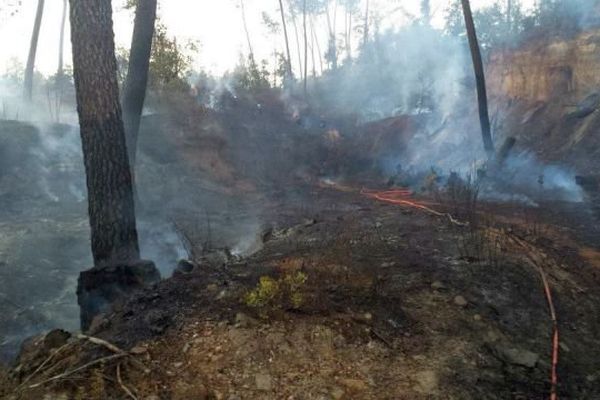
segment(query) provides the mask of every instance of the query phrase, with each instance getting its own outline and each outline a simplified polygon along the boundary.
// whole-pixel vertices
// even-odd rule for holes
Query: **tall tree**
[[[63,6],[61,24],[60,30],[59,47],[59,54],[58,63],[57,76],[59,84],[62,84],[62,80],[64,75],[64,41],[67,13],[68,0],[63,0]]]
[[[327,60],[331,63],[331,68],[335,70],[338,66],[337,43],[336,37],[337,33],[337,18],[338,0],[334,0],[333,19],[329,8],[329,4],[327,4],[326,11],[327,21],[329,34],[328,43],[328,47],[326,55]]]
[[[160,277],[153,263],[140,260],[134,205],[133,184],[126,146],[126,140],[119,97],[112,17],[111,0],[70,0],[70,14],[74,77],[81,138],[87,182],[88,210],[91,232],[91,246],[95,267],[80,274],[77,291],[78,301],[81,308],[81,325],[83,330],[87,330],[95,316],[107,311],[113,302],[146,284],[156,282]]]
[[[123,118],[126,135],[129,160],[132,170],[135,170],[138,137],[140,124],[146,93],[154,32],[157,8],[157,0],[138,0],[136,10],[129,60],[129,65],[124,87],[123,100]]]
[[[320,69],[320,73],[322,74],[324,69],[323,68],[323,57],[320,45],[318,36],[315,28],[316,24],[315,24],[313,19],[311,17],[311,30],[313,34],[314,41],[317,51],[319,61]]]
[[[494,155],[494,146],[491,134],[491,128],[489,116],[485,76],[483,63],[469,0],[461,0],[465,22],[470,50],[475,74],[478,100],[479,114],[484,149],[490,158]]]
[[[252,69],[255,71],[257,70],[257,65],[255,60],[253,48],[249,31],[247,23],[244,0],[240,0],[240,5],[243,25],[245,32],[246,37],[249,50],[249,56],[251,64]]]
[[[363,46],[367,46],[366,45],[368,41],[369,33],[369,0],[366,0],[365,16],[364,20],[363,33]]]
[[[44,9],[45,0],[38,0],[37,8],[31,40],[30,45],[29,53],[26,66],[24,78],[24,96],[25,100],[30,101],[32,100],[33,90],[33,80],[36,56],[39,38],[39,36],[42,20]]]
[[[430,0],[421,0],[421,18],[424,25],[429,26],[431,23],[431,5]]]
[[[112,24],[111,0],[70,0],[74,77],[88,192],[88,208],[91,230],[91,242],[94,261],[96,266],[127,262],[140,259],[133,198],[133,188],[126,146],[125,134],[119,97],[116,62]]]
[[[295,9],[295,4],[290,1],[290,10],[292,18],[294,29],[296,45],[297,54],[299,65],[300,78],[303,79],[303,70],[304,70],[301,51],[300,40],[300,36],[297,21]]]
[[[303,76],[303,67],[301,51],[299,32],[296,15],[296,4],[295,0],[288,0],[288,3],[294,29],[294,34],[296,45],[296,50],[299,67],[299,74],[301,81]]]
[[[293,78],[292,67],[291,56],[289,42],[289,38],[288,34],[284,8],[283,4],[283,0],[279,0],[279,4],[280,8],[282,23],[284,35],[286,50],[286,68],[287,78]]]
[[[307,0],[303,0],[303,24],[304,46],[304,95],[307,96],[307,88],[308,66],[308,43],[307,20]]]
[[[512,0],[507,0],[506,13],[506,15],[507,33],[510,34],[512,33],[512,20],[513,4]]]

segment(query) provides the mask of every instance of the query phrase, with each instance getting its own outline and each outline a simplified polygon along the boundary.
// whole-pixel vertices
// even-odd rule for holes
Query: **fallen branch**
[[[35,376],[58,354],[72,343],[66,343],[55,351],[41,363],[35,371],[26,378],[23,381],[19,386],[18,390],[19,389],[23,387]]]
[[[127,388],[124,384],[122,380],[121,373],[121,364],[120,362],[117,366],[116,370],[117,380],[121,388],[128,396],[134,400],[138,400],[136,396],[132,393],[130,389]]]
[[[97,359],[74,369],[62,373],[52,377],[43,381],[29,386],[30,390],[39,387],[40,387],[48,383],[68,377],[74,374],[85,370],[93,366],[118,359],[128,356],[128,353],[122,353],[120,354],[113,354],[113,355]]]
[[[102,339],[82,334],[77,334],[77,338],[81,340],[85,340],[97,345],[103,346],[114,353],[128,353],[117,346],[109,342]]]

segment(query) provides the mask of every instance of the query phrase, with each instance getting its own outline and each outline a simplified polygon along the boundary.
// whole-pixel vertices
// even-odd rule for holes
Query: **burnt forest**
[[[0,0],[0,400],[600,400],[600,0]]]

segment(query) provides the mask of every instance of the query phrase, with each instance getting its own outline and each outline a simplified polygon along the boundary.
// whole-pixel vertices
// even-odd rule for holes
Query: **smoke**
[[[379,34],[364,46],[358,59],[351,62],[347,61],[339,70],[328,73],[312,86],[316,94],[316,100],[324,108],[337,109],[347,113],[356,113],[363,122],[404,114],[426,114],[447,115],[452,111],[457,100],[465,74],[466,56],[463,44],[456,38],[445,35],[440,31],[427,26],[418,24]]]

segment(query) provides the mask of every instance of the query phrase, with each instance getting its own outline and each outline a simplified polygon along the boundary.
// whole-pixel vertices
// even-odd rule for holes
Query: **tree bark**
[[[481,54],[469,0],[461,0],[466,27],[469,45],[473,63],[476,81],[480,123],[484,148],[488,156],[492,157],[494,153],[494,146],[491,134],[491,128],[488,109],[487,93],[486,86],[484,68]]]
[[[353,22],[352,17],[352,12],[350,9],[348,12],[348,26],[347,47],[347,56],[348,60],[352,60],[352,26]]]
[[[307,24],[306,20],[307,18],[307,0],[303,0],[303,23],[304,45],[304,94],[306,98],[307,92],[307,88],[308,66],[308,47]]]
[[[111,265],[128,264],[140,259],[134,207],[133,186],[126,145],[126,141],[119,96],[116,61],[112,25],[112,9],[110,0],[70,0],[70,16],[72,36],[73,62],[77,104],[88,191],[88,209],[91,231],[91,244],[95,267]]]
[[[62,81],[64,74],[64,41],[67,13],[68,0],[63,0],[63,6],[61,23],[60,32],[59,53],[57,75],[58,80],[62,88]]]
[[[129,61],[129,65],[123,93],[123,116],[129,160],[133,173],[135,169],[139,129],[147,88],[149,70],[157,7],[157,0],[139,0],[137,4]]]
[[[255,61],[254,54],[249,31],[247,24],[245,9],[244,1],[240,0],[241,11],[242,15],[243,23],[244,28],[248,46],[249,50],[249,55],[252,68],[256,70],[257,69],[257,65]]]
[[[512,33],[512,9],[513,7],[512,0],[507,0],[507,33],[510,34]]]
[[[366,46],[368,41],[369,33],[369,0],[366,0],[366,4],[365,15],[363,31],[363,46]]]
[[[285,15],[283,3],[283,0],[279,0],[279,4],[280,8],[282,23],[284,34],[286,50],[286,57],[287,55],[286,63],[287,73],[289,78],[293,78],[291,55],[289,43],[289,39]]]
[[[320,69],[320,73],[323,74],[323,60],[322,53],[319,41],[316,30],[315,29],[315,24],[313,19],[311,17],[311,30],[313,33],[314,40],[316,47],[318,55]]]
[[[333,23],[330,14],[329,5],[326,9],[326,14],[329,34],[328,43],[328,54],[331,58],[332,69],[334,70],[337,69],[337,54],[336,31],[337,9],[337,0],[336,0],[334,4],[334,12]]]
[[[32,100],[33,90],[33,79],[36,55],[37,51],[39,36],[43,14],[45,0],[38,0],[38,4],[34,24],[30,45],[29,53],[24,76],[24,99],[29,102]]]
[[[430,26],[431,24],[431,5],[430,0],[421,0],[421,11],[423,24],[426,26]]]
[[[88,200],[88,210],[91,232],[91,243],[94,265],[92,269],[81,272],[78,282],[77,293],[81,316],[81,326],[84,331],[89,328],[95,316],[108,312],[114,302],[149,284],[156,282],[161,278],[153,262],[140,260],[140,256],[135,216],[133,184],[126,146],[126,139],[119,97],[112,17],[111,0],[70,0],[70,13],[73,61],[77,106],[87,182]]]
[[[298,26],[295,12],[293,7],[294,6],[290,4],[290,9],[292,17],[292,20],[294,28],[296,45],[296,48],[298,60],[299,65],[300,79],[303,79],[303,68],[301,50]]]

